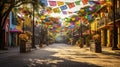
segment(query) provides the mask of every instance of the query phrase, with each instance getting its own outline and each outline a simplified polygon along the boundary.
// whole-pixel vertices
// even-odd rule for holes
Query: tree
[[[37,7],[39,3],[42,5],[39,1],[40,0],[1,0],[0,3],[0,9],[1,7],[0,14],[0,49],[4,49],[5,47],[5,27],[7,23],[6,22],[7,17],[8,17],[11,10],[15,7],[17,7],[23,4],[25,4],[30,3],[34,5],[34,7]]]

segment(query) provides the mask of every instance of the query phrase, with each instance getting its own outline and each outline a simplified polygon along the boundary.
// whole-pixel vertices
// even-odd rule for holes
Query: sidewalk
[[[8,50],[0,50],[0,54],[9,53],[19,52],[19,48],[21,47],[17,46],[19,47],[9,47]],[[40,49],[39,45],[36,45],[36,48],[31,48],[31,51],[33,51],[37,49]],[[46,45],[42,45],[44,46],[42,48],[48,47]]]
[[[13,52],[14,52],[20,48],[18,47],[9,47],[8,50],[0,50],[0,54],[8,53]]]
[[[102,52],[98,54],[102,54],[111,55],[120,56],[120,50],[112,50],[112,48],[110,47],[102,47],[101,50],[102,48]],[[96,53],[91,51],[90,51],[90,47],[82,47],[84,48],[82,49],[86,48],[84,49],[88,50],[92,53]]]
[[[77,46],[72,46],[64,44],[55,44],[51,45],[42,47],[44,48],[39,48],[38,45],[36,49],[32,49],[32,51],[27,53],[20,53],[19,48],[20,47],[10,48],[8,50],[4,51],[0,51],[0,66],[3,67],[16,67],[17,64],[17,67],[110,67],[114,66],[115,67],[119,67],[120,60],[119,62],[120,56],[120,52],[119,50],[115,50],[113,51],[109,48],[102,48],[102,53],[99,53],[91,52],[89,47],[80,48]],[[34,66],[35,65],[37,66]]]
[[[120,50],[112,50],[112,48],[108,47],[102,47],[102,53],[100,54],[102,54],[115,55],[120,56]],[[19,47],[14,47],[12,48],[8,48],[8,50],[0,50],[0,54],[9,53],[14,52],[18,51],[17,52],[19,51]],[[83,47],[82,49],[89,51],[89,52],[94,53],[96,53],[91,51],[90,51],[90,47]],[[38,46],[40,45],[38,45],[37,44],[35,49],[31,49],[31,51],[38,49],[42,49]],[[41,48],[44,48],[48,46],[45,45]],[[76,47],[76,46],[75,45],[75,47]],[[81,49],[81,48],[80,47],[80,49]]]
[[[102,54],[111,55],[120,56],[120,50],[112,50],[112,48],[108,47],[102,47]]]

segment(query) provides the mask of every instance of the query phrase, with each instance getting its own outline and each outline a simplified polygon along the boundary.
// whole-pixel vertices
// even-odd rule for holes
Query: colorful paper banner
[[[75,7],[74,1],[73,3],[69,3],[68,6],[70,9],[74,7]]]
[[[60,9],[62,10],[66,10],[67,8],[67,6],[65,5],[63,6],[61,6]]]
[[[88,15],[88,20],[91,20],[92,18],[92,16],[90,15]]]
[[[70,12],[67,13],[72,14],[73,12],[68,11]]]
[[[48,4],[47,0],[40,0],[41,4],[42,2],[46,7]]]
[[[55,8],[52,10],[56,13],[60,13],[60,11],[59,7]]]
[[[88,0],[82,0],[83,5],[84,5],[88,4]]]
[[[64,5],[64,2],[58,1],[57,2],[58,6],[60,6]]]
[[[87,2],[91,5],[94,5],[94,2],[91,1]]]
[[[47,6],[46,11],[48,14],[52,13],[52,8],[48,7]]]
[[[49,1],[49,5],[52,6],[57,6],[57,2],[55,1]]]
[[[67,15],[67,11],[63,11],[61,12],[65,15]]]
[[[76,1],[75,3],[76,5],[80,5],[80,1]]]

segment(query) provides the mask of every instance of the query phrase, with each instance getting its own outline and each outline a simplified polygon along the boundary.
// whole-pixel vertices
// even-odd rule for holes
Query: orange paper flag
[[[75,5],[74,3],[73,3],[69,3],[68,6],[70,9],[76,6]]]
[[[83,5],[84,5],[88,4],[88,0],[82,0]]]

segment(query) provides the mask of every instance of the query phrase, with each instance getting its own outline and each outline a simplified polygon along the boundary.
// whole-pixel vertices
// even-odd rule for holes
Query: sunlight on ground
[[[51,64],[56,64],[60,62],[65,62],[62,60],[55,60],[48,58],[50,59],[41,60],[43,59],[29,59],[30,63],[31,61],[30,65],[34,66],[36,64],[48,64],[46,65]],[[35,64],[34,65],[34,63],[35,63]]]
[[[43,54],[46,54],[41,56],[43,56],[43,57],[35,59],[31,58],[29,59],[30,65],[29,63],[29,67],[36,66],[37,64],[40,65],[38,64],[45,65],[43,64],[48,65],[52,65],[50,64],[54,65],[51,67],[57,67],[58,64],[62,63],[66,63],[66,61],[78,62],[79,63],[84,63],[102,66],[107,67],[113,67],[115,66],[120,67],[116,65],[119,65],[120,61],[118,60],[119,58],[114,57],[116,56],[108,55],[110,56],[106,55],[105,55],[101,53],[97,53],[91,52],[90,53],[89,48],[80,48],[76,46],[70,46],[63,44],[53,44],[55,45],[51,45],[44,48],[38,49],[39,50],[49,52],[49,54],[43,52]]]
[[[106,65],[109,66],[114,66],[114,65],[110,63],[114,63],[117,64],[119,61],[120,63],[120,61],[116,60],[116,58],[110,56],[104,55],[102,55],[98,53],[98,54],[90,52],[89,50],[87,51],[83,49],[81,49],[78,47],[67,47],[69,46],[65,47],[61,46],[63,47],[58,46],[60,47],[49,48],[51,47],[44,49],[52,52],[58,52],[53,55],[52,56],[66,59],[72,61],[80,62],[84,62],[97,65],[106,66]],[[108,60],[110,61],[105,61]]]

